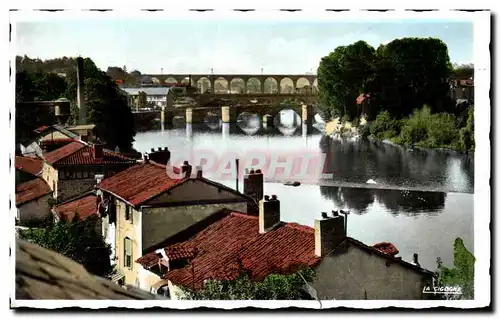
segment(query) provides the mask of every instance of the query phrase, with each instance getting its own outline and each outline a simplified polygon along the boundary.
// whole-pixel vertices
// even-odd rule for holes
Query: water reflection
[[[347,209],[356,214],[360,215],[365,214],[370,206],[376,201],[381,204],[392,214],[396,216],[401,214],[409,217],[413,216],[422,215],[434,216],[443,211],[445,204],[447,194],[442,192],[430,192],[399,190],[344,187],[320,186],[320,192],[323,198],[327,199],[332,201],[336,209]]]

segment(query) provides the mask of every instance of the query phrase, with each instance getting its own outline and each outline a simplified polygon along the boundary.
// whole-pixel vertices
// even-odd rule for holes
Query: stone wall
[[[327,256],[323,258],[321,263],[316,269],[316,279],[313,285],[317,292],[320,299],[325,300],[333,300],[331,299],[343,300],[347,299],[352,300],[375,299],[382,300],[399,299],[404,300],[421,299],[424,282],[424,276],[416,271],[405,267],[396,262],[387,262],[389,260],[373,253],[369,253],[355,246],[350,245],[346,253]]]
[[[48,194],[37,199],[26,203],[18,207],[19,221],[19,225],[24,226],[32,226],[47,221],[52,215],[49,204],[49,199],[51,198],[51,194]]]
[[[76,179],[74,180],[59,180],[57,184],[57,201],[60,203],[72,198],[73,197],[78,196],[93,189],[96,184],[96,179]]]

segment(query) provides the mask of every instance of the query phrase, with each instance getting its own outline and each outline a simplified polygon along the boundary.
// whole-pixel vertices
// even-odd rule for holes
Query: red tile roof
[[[53,145],[68,144],[72,142],[76,142],[76,140],[72,138],[58,138],[54,139],[43,140],[39,143],[42,145]]]
[[[399,252],[399,251],[392,243],[382,242],[383,243],[378,243],[372,246],[374,248],[383,253],[393,256],[397,255]]]
[[[34,179],[23,183],[16,186],[16,205],[19,206],[23,204],[31,201],[51,193],[52,191],[47,183],[41,178],[36,178]]]
[[[76,212],[78,212],[79,218],[81,221],[92,215],[97,214],[97,196],[92,193],[85,196],[66,202],[54,207],[54,211],[57,213],[61,220],[71,221],[74,217]]]
[[[357,97],[356,102],[357,104],[361,104],[364,100],[370,98],[370,94],[361,94]]]
[[[136,161],[114,152],[107,150],[103,150],[104,157],[97,160],[94,156],[93,147],[77,141],[75,141],[51,152],[46,153],[44,156],[45,160],[51,164],[66,165],[100,165],[105,164],[128,163],[133,163]]]
[[[136,206],[160,194],[185,181],[185,179],[173,179],[168,176],[165,166],[151,161],[150,162],[137,164],[115,175],[103,180],[97,187],[103,190],[111,193],[123,199],[132,205]],[[174,172],[179,173],[178,169],[174,167]]]
[[[177,285],[192,287],[194,278],[195,289],[200,289],[204,280],[209,279],[229,280],[234,279],[244,270],[249,271],[253,279],[258,281],[263,279],[272,273],[286,273],[299,265],[315,266],[320,260],[315,254],[314,228],[291,223],[283,223],[271,231],[263,234],[259,234],[259,226],[258,217],[236,212],[232,212],[213,223],[186,241],[172,245],[166,249],[167,256],[177,257],[175,251],[191,252],[195,251],[196,255],[186,267],[169,271],[164,277]],[[142,257],[136,261],[146,266],[156,264],[161,257],[154,252]],[[190,259],[189,254],[185,256]]]
[[[43,167],[43,160],[38,158],[29,157],[21,156],[16,156],[15,159],[15,168],[29,173],[34,175],[38,175],[42,171]]]

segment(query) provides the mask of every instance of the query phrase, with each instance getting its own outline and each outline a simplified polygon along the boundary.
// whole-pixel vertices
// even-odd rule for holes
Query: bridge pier
[[[222,106],[221,109],[221,114],[222,122],[225,123],[236,123],[238,114],[238,108],[234,106]]]
[[[188,124],[192,124],[193,122],[193,112],[192,108],[186,108],[185,115],[185,123]]]
[[[306,127],[307,131],[311,132],[310,131],[312,130],[313,118],[314,116],[313,111],[313,107],[310,105],[303,104],[302,107],[302,125]]]
[[[166,127],[170,127],[173,123],[173,121],[174,115],[172,111],[168,110],[163,106],[161,111],[160,114],[160,119],[162,124],[168,126]]]
[[[263,127],[267,128],[268,127],[272,127],[274,123],[273,122],[273,116],[269,114],[265,114],[262,119]]]

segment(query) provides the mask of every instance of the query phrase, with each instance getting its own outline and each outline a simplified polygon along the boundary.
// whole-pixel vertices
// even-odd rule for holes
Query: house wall
[[[19,221],[20,226],[31,225],[44,221],[46,218],[50,218],[52,215],[48,200],[51,198],[51,194],[48,194],[37,199],[26,203],[18,207]]]
[[[132,208],[130,210],[132,216],[132,220],[126,220],[125,215],[125,209],[127,204],[121,200],[115,199],[116,207],[116,240],[115,244],[116,258],[115,260],[117,269],[125,275],[125,284],[138,286],[138,273],[141,266],[134,261],[142,256],[141,233],[141,213]],[[124,241],[126,237],[130,238],[132,242],[132,260],[131,267],[125,267],[124,253]]]
[[[48,133],[44,135],[39,139],[42,141],[46,140],[59,139],[63,139],[70,138],[70,137],[58,131],[54,131],[50,133]]]
[[[364,300],[366,290],[366,299],[377,299],[382,300],[397,299],[406,300],[422,298],[422,292],[424,285],[424,275],[394,262],[386,266],[387,259],[373,253],[369,253],[351,244],[346,253],[323,257],[321,264],[316,269],[316,279],[312,285],[316,290],[320,299],[325,300],[337,299],[338,300],[351,299]]]
[[[139,265],[136,266],[139,268],[139,275],[138,273],[139,281],[140,285],[139,286],[140,289],[150,292],[152,292],[152,286],[157,282],[161,280],[161,278],[157,275],[150,271],[145,269]]]
[[[54,199],[58,197],[58,192],[57,188],[58,184],[58,173],[56,169],[55,169],[50,165],[44,162],[42,172],[42,177],[47,183],[53,192]]]
[[[147,208],[143,208],[143,236],[142,236],[143,250],[157,244],[209,216],[214,213],[219,211],[224,208],[230,209],[241,212],[246,212],[247,204],[246,203],[226,203],[202,205],[197,205],[170,207]]]

